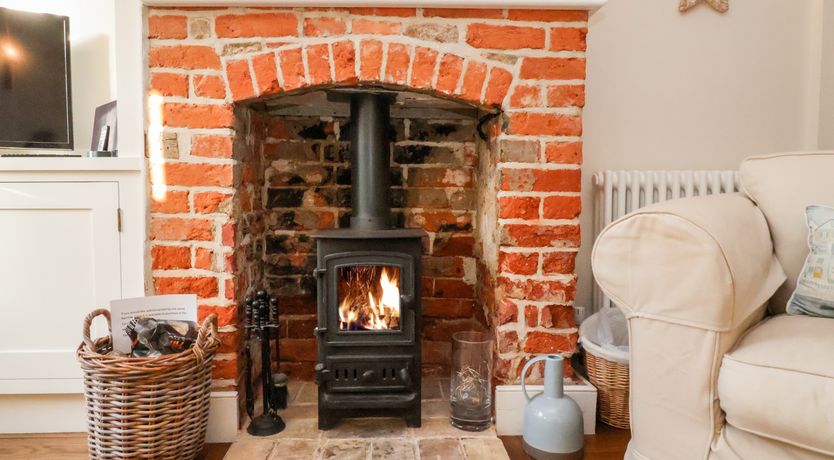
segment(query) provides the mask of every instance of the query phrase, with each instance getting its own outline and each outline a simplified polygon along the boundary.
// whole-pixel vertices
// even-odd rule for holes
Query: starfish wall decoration
[[[729,6],[729,0],[680,0],[679,7],[680,11],[684,12],[688,10],[701,2],[705,2],[711,6],[716,10],[722,13],[728,12]]]

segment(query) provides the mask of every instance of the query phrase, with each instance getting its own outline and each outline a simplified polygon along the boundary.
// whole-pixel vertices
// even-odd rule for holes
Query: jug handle
[[[543,355],[534,358],[527,362],[522,371],[521,376],[521,384],[523,393],[525,397],[528,401],[533,400],[528,394],[526,390],[526,386],[525,382],[527,373],[530,366],[539,361],[547,359],[547,355]]]

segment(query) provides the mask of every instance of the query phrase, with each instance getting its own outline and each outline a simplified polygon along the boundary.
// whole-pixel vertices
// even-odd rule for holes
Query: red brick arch
[[[378,84],[429,93],[492,109],[504,107],[515,76],[508,68],[489,61],[445,51],[442,46],[370,39],[310,41],[294,46],[284,46],[271,51],[240,54],[221,60],[213,50],[200,46],[161,47],[150,50],[149,61],[151,67],[180,67],[186,69],[220,69],[224,76],[196,74],[192,83],[196,97],[239,102],[269,98],[321,88]],[[194,104],[171,102],[164,105],[164,122],[166,126],[200,128],[229,128],[234,124],[231,104]],[[151,90],[161,91],[164,95],[177,95],[180,74],[155,73],[151,78]],[[186,79],[182,95],[188,94]]]
[[[395,41],[385,41],[374,39],[310,42],[269,52],[238,56],[225,62],[225,73],[229,91],[234,101],[278,96],[286,93],[326,86],[351,86],[359,84],[383,84],[437,93],[477,105],[499,107],[505,99],[513,80],[513,75],[508,69],[480,59],[470,58],[442,50],[439,46],[417,45]]]

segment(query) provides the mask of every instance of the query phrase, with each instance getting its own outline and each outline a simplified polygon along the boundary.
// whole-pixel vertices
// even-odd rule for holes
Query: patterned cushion
[[[805,314],[815,316],[834,317],[834,208],[813,205],[806,208],[806,218],[808,229],[808,246],[810,251],[806,259],[797,281],[797,287],[790,299],[787,306],[787,313],[792,314]]]

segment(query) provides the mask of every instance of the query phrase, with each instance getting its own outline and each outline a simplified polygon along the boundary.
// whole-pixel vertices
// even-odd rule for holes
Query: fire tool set
[[[246,409],[251,421],[247,431],[253,436],[268,436],[282,431],[285,427],[285,423],[277,413],[278,409],[286,409],[288,401],[287,376],[282,373],[272,374],[272,339],[275,339],[276,370],[280,366],[280,359],[278,346],[279,312],[277,299],[271,297],[263,290],[258,290],[254,298],[245,298],[246,330],[246,345],[245,350],[247,367],[245,375],[246,381]],[[252,347],[260,344],[262,397],[263,409],[261,415],[255,416],[255,390],[252,378],[253,368]]]

